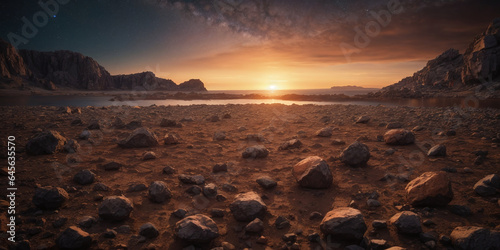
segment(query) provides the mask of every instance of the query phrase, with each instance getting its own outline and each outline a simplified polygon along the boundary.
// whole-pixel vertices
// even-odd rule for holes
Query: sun
[[[277,88],[277,86],[275,85],[271,85],[267,88],[270,90],[276,90]]]

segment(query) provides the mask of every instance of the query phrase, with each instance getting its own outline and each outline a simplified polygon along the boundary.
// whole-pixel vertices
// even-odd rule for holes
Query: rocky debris
[[[356,141],[348,146],[348,147],[344,149],[340,155],[340,160],[344,163],[351,166],[362,166],[366,164],[370,158],[370,152],[368,146],[358,141]]]
[[[257,145],[255,146],[251,146],[246,148],[242,155],[243,158],[264,158],[268,156],[269,152],[269,150],[265,147],[261,145]]]
[[[172,134],[170,133],[164,136],[164,144],[167,145],[171,145],[180,144],[181,142],[181,137],[176,134]]]
[[[397,122],[390,122],[392,123],[388,123],[386,126],[387,129],[399,129],[403,127],[403,125],[401,123]]]
[[[210,211],[211,217],[214,218],[223,218],[225,214],[225,210],[218,208],[212,208]]]
[[[278,229],[283,229],[287,228],[291,226],[290,222],[286,217],[282,216],[278,216],[274,223],[274,226]]]
[[[80,146],[78,142],[72,139],[69,139],[64,146],[64,151],[68,153],[76,153],[80,148]]]
[[[226,172],[228,171],[228,164],[226,163],[218,163],[214,165],[212,171],[213,173]]]
[[[38,134],[29,140],[26,145],[26,152],[31,155],[35,155],[52,154],[63,149],[67,141],[67,139],[59,134],[57,131],[49,130],[51,131],[46,131]]]
[[[420,217],[416,214],[412,212],[408,211],[404,211],[394,215],[390,220],[390,223],[395,226],[399,233],[406,234],[418,234],[422,232]]]
[[[214,133],[213,140],[216,141],[221,141],[226,139],[226,132],[224,131],[217,131]]]
[[[472,226],[466,226],[462,227],[456,227],[452,232],[450,236],[453,245],[455,249],[463,250],[474,249],[498,249],[498,246],[500,246],[500,232],[496,231],[491,231],[485,228]]]
[[[142,225],[139,230],[139,235],[143,236],[146,238],[150,239],[155,238],[159,235],[159,231],[158,230],[152,223],[149,222]]]
[[[144,152],[142,156],[142,160],[149,160],[156,159],[157,157],[155,153],[156,152],[150,151],[146,151],[148,152]]]
[[[89,130],[85,130],[81,132],[79,136],[79,139],[84,140],[88,140],[91,136],[91,132]]]
[[[371,222],[373,223],[372,224],[373,228],[378,229],[383,229],[387,228],[387,221],[383,220],[375,220]]]
[[[178,178],[182,183],[187,184],[193,184],[200,185],[204,184],[205,180],[205,178],[201,175],[190,175],[180,174],[178,177]]]
[[[302,146],[302,142],[300,140],[296,139],[292,139],[285,142],[279,147],[279,150],[284,150],[300,148]]]
[[[171,192],[168,188],[166,183],[162,181],[155,181],[150,184],[148,191],[148,198],[153,202],[157,203],[161,203],[171,198],[172,196]]]
[[[148,189],[146,185],[142,183],[138,183],[140,184],[133,184],[129,185],[128,190],[127,188],[126,192],[140,192]]]
[[[332,136],[334,129],[333,127],[326,127],[321,129],[316,132],[316,135],[320,137],[328,137]]]
[[[296,242],[297,240],[297,235],[294,233],[288,233],[282,236],[283,241],[287,243],[287,244],[291,244]]]
[[[207,216],[200,214],[189,216],[176,223],[175,228],[175,233],[178,238],[185,240],[189,242],[198,243],[206,243],[211,241],[219,236],[218,228],[216,224],[212,219]]]
[[[110,171],[119,170],[123,165],[120,163],[113,161],[108,163],[107,163],[103,165],[102,164],[102,168],[106,171]]]
[[[390,130],[384,134],[384,140],[386,144],[393,145],[405,145],[414,143],[415,139],[413,132],[403,129],[393,129],[391,130]]]
[[[238,190],[235,186],[231,184],[226,183],[222,185],[222,190],[226,191],[227,192],[233,193],[238,191]]]
[[[490,196],[494,195],[499,191],[500,187],[500,178],[499,176],[495,174],[491,174],[478,181],[474,186],[474,190],[478,195],[483,196]]]
[[[89,228],[96,223],[97,223],[97,221],[94,217],[90,216],[84,216],[83,218],[78,221],[78,226],[83,229],[87,229]]]
[[[63,205],[63,203],[69,199],[69,195],[64,189],[57,187],[45,186],[47,187],[41,187],[36,189],[32,201],[35,206],[41,209],[46,209],[50,210],[57,209]]]
[[[206,184],[203,188],[203,192],[204,196],[208,198],[215,197],[217,194],[217,186],[213,183],[208,183],[210,184]]]
[[[59,249],[90,249],[92,243],[92,239],[90,235],[86,232],[74,226],[71,226],[61,233],[59,237],[57,238],[56,242]]]
[[[245,231],[251,233],[259,233],[263,231],[264,227],[264,225],[263,221],[258,218],[256,218],[245,226]]]
[[[453,192],[451,187],[451,183],[448,179],[446,173],[441,171],[436,172],[425,172],[420,176],[408,183],[405,189],[408,202],[414,206],[444,206],[448,204],[453,198]]]
[[[358,210],[353,208],[347,207],[340,207],[332,210],[327,213],[320,224],[320,228],[323,234],[327,235],[331,235],[332,237],[339,238],[351,241],[360,241],[363,237],[367,229],[362,213]]]
[[[116,237],[118,234],[115,230],[111,229],[106,229],[106,231],[101,235],[105,238],[110,239],[116,238]]]
[[[73,178],[73,181],[81,185],[87,185],[93,183],[95,179],[95,175],[92,171],[85,169],[84,169],[75,174]]]
[[[360,123],[365,124],[369,122],[371,118],[370,116],[360,116],[356,121],[356,123]]]
[[[163,118],[160,123],[160,126],[163,127],[182,127],[182,124],[177,122],[177,121],[165,118]]]
[[[306,188],[314,188],[318,189],[327,188],[331,186],[333,181],[333,176],[331,172],[327,163],[321,158],[317,156],[311,156],[301,161],[295,165],[292,170],[292,173],[299,185]]]
[[[203,191],[201,187],[194,185],[187,188],[185,192],[190,195],[193,196],[195,196],[202,193],[202,191]]]
[[[248,192],[246,193],[242,193],[237,195],[234,201],[230,205],[230,209],[234,217],[238,221],[251,221],[258,217],[262,216],[267,211],[267,207],[258,194],[254,192]]]
[[[273,188],[277,186],[277,182],[275,180],[268,176],[260,176],[256,181],[259,185],[265,189],[269,189]]]
[[[123,196],[108,196],[110,197],[105,197],[103,201],[100,205],[98,211],[99,217],[105,220],[116,221],[122,221],[128,218],[133,209],[133,205],[131,201],[127,198]]]
[[[149,147],[156,146],[160,143],[158,143],[158,139],[155,134],[150,131],[146,128],[142,127],[135,130],[125,139],[120,141],[118,144],[120,147],[127,148],[136,148]]]
[[[437,157],[446,156],[446,146],[441,144],[433,146],[428,152],[427,155],[430,157]]]

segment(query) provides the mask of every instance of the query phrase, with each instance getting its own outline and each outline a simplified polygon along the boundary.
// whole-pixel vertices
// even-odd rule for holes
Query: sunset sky
[[[448,48],[455,48],[463,52],[474,36],[482,32],[495,17],[500,17],[500,1],[496,0],[426,0],[422,1],[392,0],[343,1],[339,0],[200,0],[66,0],[66,4],[58,4],[59,9],[26,44],[19,44],[18,49],[29,49],[45,51],[60,50],[76,51],[93,58],[106,68],[111,74],[124,74],[152,71],[159,77],[171,79],[178,83],[194,78],[200,78],[209,90],[250,89],[268,89],[272,86],[278,89],[298,89],[327,88],[337,85],[356,85],[370,87],[382,87],[396,82],[422,68],[428,60],[437,56]],[[9,33],[22,34],[23,17],[31,21],[42,8],[36,1],[20,1],[10,0],[0,2],[0,36],[9,42]],[[358,46],[354,39],[359,35],[359,30],[369,39]],[[341,48],[346,46],[357,51],[346,57]],[[367,24],[372,36],[365,35]],[[51,2],[56,0],[43,0],[40,2]]]

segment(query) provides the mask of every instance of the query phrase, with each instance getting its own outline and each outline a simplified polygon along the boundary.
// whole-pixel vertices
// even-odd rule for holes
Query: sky
[[[367,87],[383,87],[397,82],[424,67],[427,61],[436,57],[449,48],[455,48],[463,52],[474,37],[484,31],[493,19],[500,16],[500,0],[257,0],[42,0],[38,1],[16,0],[0,1],[0,38],[15,44],[17,48],[43,51],[70,50],[92,57],[114,75],[152,71],[159,77],[170,79],[178,83],[191,79],[201,79],[209,90],[254,89],[299,89],[328,88],[332,86],[355,85]],[[36,30],[29,29],[29,25],[33,26]]]

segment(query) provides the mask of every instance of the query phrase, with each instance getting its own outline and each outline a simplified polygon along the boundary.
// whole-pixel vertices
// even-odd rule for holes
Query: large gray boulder
[[[341,154],[340,153],[340,158],[341,162],[351,166],[361,166],[365,165],[370,158],[370,154],[368,146],[358,141],[356,141],[343,150]]]
[[[110,196],[105,198],[99,207],[98,212],[99,216],[104,220],[117,221],[122,221],[128,218],[133,209],[133,205],[131,201],[127,198],[123,196]]]
[[[320,228],[323,234],[332,236],[336,238],[343,239],[351,241],[358,241],[362,240],[365,233],[367,229],[363,216],[359,210],[353,208],[347,207],[340,207],[332,210],[327,213],[320,224]]]
[[[314,188],[318,189],[327,188],[331,186],[333,181],[333,176],[331,172],[327,163],[321,158],[317,156],[311,156],[301,161],[295,165],[292,170],[292,173],[299,185],[306,188]]]
[[[189,216],[176,223],[175,228],[175,233],[178,238],[194,243],[207,243],[218,237],[219,233],[218,228],[216,224],[212,219],[207,216],[200,214]]]
[[[56,243],[59,249],[80,249],[78,250],[90,249],[92,243],[92,239],[90,235],[86,232],[75,226],[71,226],[61,233],[59,237],[57,238]]]
[[[46,209],[50,210],[57,209],[62,206],[65,201],[69,199],[69,196],[65,190],[61,188],[57,187],[45,186],[47,187],[41,187],[36,189],[32,201],[36,207],[42,209]]]
[[[450,181],[448,180],[446,172],[440,171],[436,172],[425,172],[420,176],[408,183],[405,189],[406,191],[406,196],[409,203],[414,206],[428,206],[432,207],[437,206],[444,206],[448,204],[454,197]]]
[[[146,128],[142,127],[133,131],[126,139],[122,140],[118,143],[119,146],[125,148],[135,148],[150,147],[159,145],[157,136]]]
[[[51,131],[46,131],[38,134],[34,137],[29,140],[26,145],[26,152],[31,155],[35,155],[52,154],[58,151],[62,151],[67,141],[68,140],[56,131],[49,130]]]
[[[267,207],[258,194],[254,192],[249,192],[245,193],[239,194],[234,198],[236,199],[230,204],[230,209],[235,219],[239,221],[251,221],[258,217],[262,216],[267,211]]]

